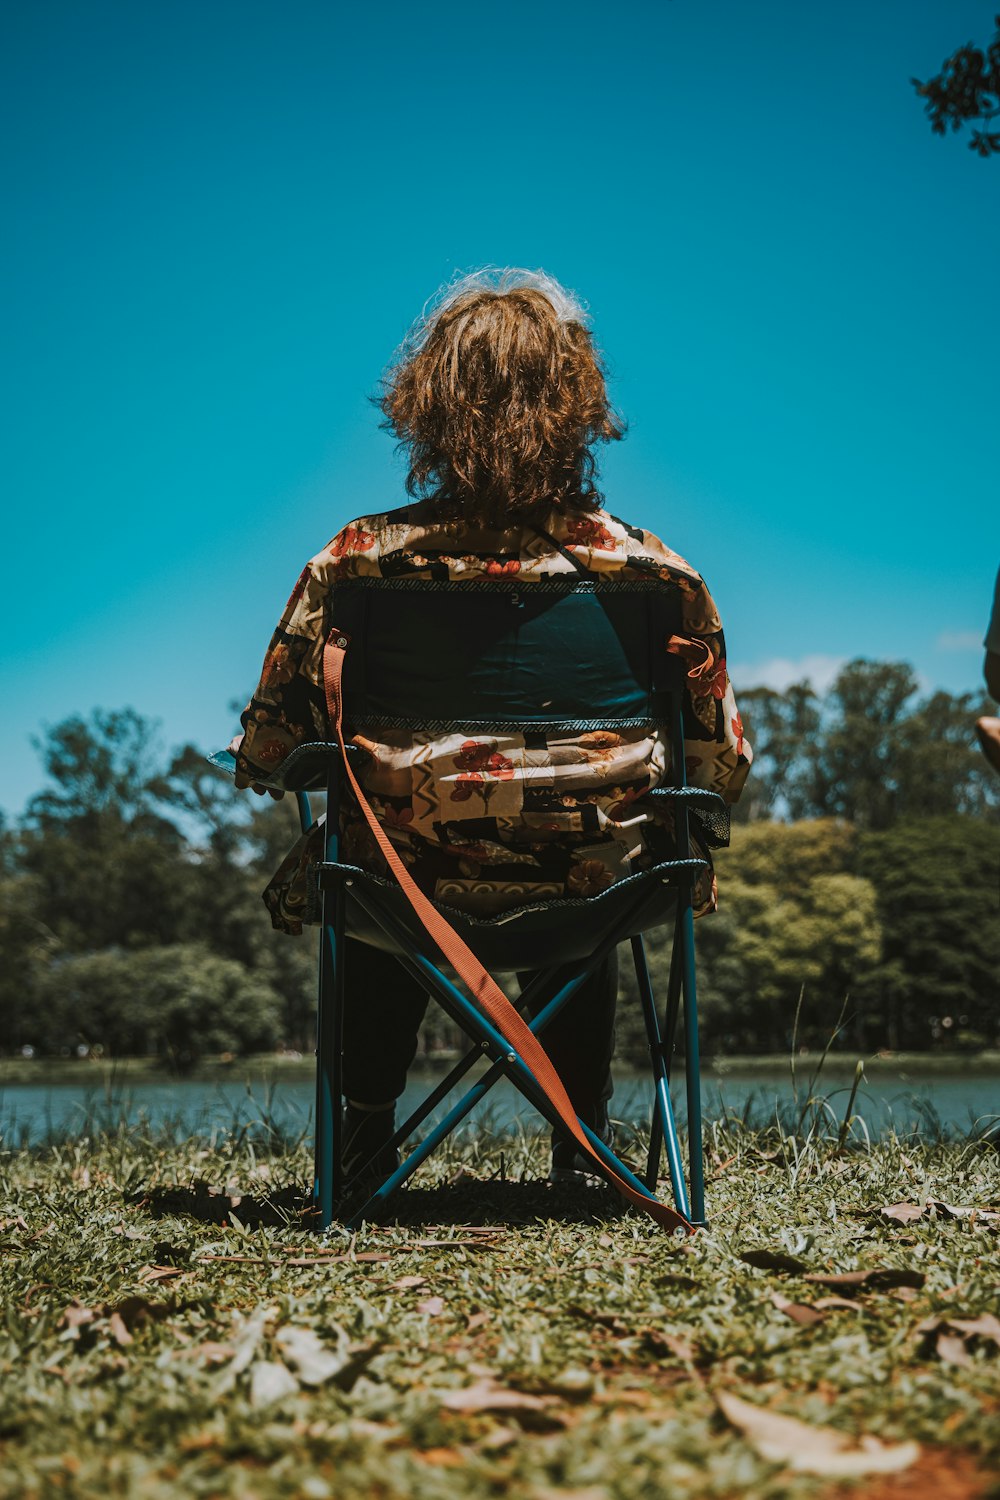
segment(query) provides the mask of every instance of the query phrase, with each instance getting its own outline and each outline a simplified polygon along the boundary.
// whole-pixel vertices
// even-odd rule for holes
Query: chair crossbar
[[[532,1072],[508,1042],[426,954],[406,946],[406,930],[396,917],[382,907],[373,891],[355,891],[352,895],[398,947],[397,960],[429,989],[447,1013],[479,1043],[436,1088],[386,1144],[394,1147],[404,1142],[485,1050],[493,1057],[493,1066],[477,1081],[399,1167],[346,1222],[352,1228],[377,1209],[404,1182],[506,1073],[512,1077],[522,1094],[555,1127],[559,1120]],[[540,1032],[576,992],[589,975],[628,930],[646,895],[642,893],[595,949],[588,961],[549,999],[530,1024],[532,1032]],[[671,1184],[677,1208],[688,1217],[688,1202],[679,1161],[679,1144],[661,1055],[659,1059],[654,1114],[659,1118],[661,1134],[668,1144]],[[639,1179],[583,1121],[579,1123],[601,1159],[645,1197],[655,1200],[655,1168],[650,1182]],[[655,1036],[657,1025],[648,981],[640,993],[649,1036]],[[543,992],[545,984],[553,982],[551,975],[538,975],[525,992],[521,1002],[535,1003],[534,991]]]
[[[381,1149],[390,1150],[401,1146],[455,1087],[481,1057],[482,1049],[477,1045],[463,1056],[399,1127]],[[617,943],[617,935],[614,940],[606,938],[575,976],[557,993],[564,997],[556,1007],[550,1001],[538,1014],[538,1025],[529,1020],[532,1030],[539,1030],[577,990]],[[558,970],[553,970],[535,975],[518,997],[517,1006],[521,1011],[530,1011],[538,1003],[538,997],[551,985]],[[344,1193],[350,1193],[351,1181],[344,1183]],[[367,1162],[358,1169],[356,1176],[366,1169]]]
[[[473,1038],[477,1038],[481,1048],[514,1079],[523,1095],[553,1127],[559,1127],[559,1117],[531,1070],[514,1048],[462,992],[426,955],[418,951],[397,954],[401,962],[428,987],[446,1013]],[[357,900],[402,950],[406,937],[405,930],[387,910],[381,909],[369,892],[357,892]],[[644,1197],[654,1199],[654,1194],[601,1142],[600,1158]],[[569,999],[582,981],[582,976],[577,984],[570,981],[549,1005],[547,1020]],[[633,912],[627,912],[619,923],[618,936],[628,927]],[[478,1103],[479,1084],[470,1091],[475,1097],[472,1103]],[[588,1139],[593,1133],[580,1121]]]
[[[431,1153],[481,1101],[498,1081],[508,1074],[509,1055],[496,1060],[483,1076],[468,1090],[424,1140],[417,1145],[404,1162],[348,1220],[347,1227],[353,1228],[403,1184]],[[575,976],[529,1024],[532,1032],[539,1033],[577,990],[585,976]],[[426,1118],[433,1104],[428,1109],[428,1101],[435,1098],[438,1103],[443,1096],[440,1085],[388,1144],[392,1147],[407,1138],[414,1120]],[[475,1047],[463,1060],[461,1077],[481,1055],[481,1047]]]
[[[482,1047],[478,1044],[467,1052],[399,1127],[381,1149],[389,1150],[397,1148],[403,1144],[482,1057]],[[612,944],[606,941],[595,954],[592,960],[567,982],[528,1024],[533,1031],[540,1031],[573,995],[611,948]],[[557,970],[535,976],[518,998],[518,1009],[525,1010],[537,1003],[537,995],[552,983]],[[344,1184],[345,1195],[350,1193],[351,1180]],[[361,1174],[367,1166],[367,1161],[358,1170],[355,1177]]]

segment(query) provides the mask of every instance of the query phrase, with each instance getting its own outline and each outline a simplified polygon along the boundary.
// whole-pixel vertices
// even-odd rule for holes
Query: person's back
[[[305,739],[323,735],[325,718],[320,657],[336,580],[354,577],[533,583],[582,569],[602,579],[658,579],[681,588],[692,685],[685,719],[687,780],[736,801],[751,759],[726,671],[726,649],[718,612],[698,572],[651,533],[599,509],[591,444],[622,436],[582,313],[564,292],[546,279],[520,273],[495,287],[482,277],[455,287],[404,347],[385,384],[382,402],[388,425],[411,452],[408,489],[421,498],[406,508],[354,519],[306,566],[269,647],[258,689],[243,716],[244,738],[237,757],[237,786],[251,785]],[[669,833],[642,796],[668,773],[665,735],[646,729],[613,733],[598,728],[566,738],[479,738],[429,728],[425,734],[389,729],[357,738],[373,755],[365,783],[381,821],[429,896],[480,915],[558,894],[591,895],[668,851]],[[295,848],[265,895],[275,925],[293,933],[310,912],[309,849]],[[381,861],[363,818],[347,810],[343,854],[353,862],[378,870]],[[710,910],[715,899],[709,878],[695,894],[696,911]]]
[[[443,584],[496,583],[528,590],[545,580],[583,572],[605,580],[642,580],[677,588],[682,598],[682,630],[668,644],[688,665],[684,725],[687,781],[736,801],[751,759],[726,671],[726,649],[718,612],[699,573],[651,533],[601,510],[592,446],[623,436],[582,311],[568,293],[539,272],[470,277],[448,291],[403,347],[383,386],[385,423],[409,452],[408,507],[356,518],[310,561],[298,581],[268,650],[258,688],[242,717],[244,736],[237,750],[237,786],[256,786],[298,744],[328,735],[322,664],[337,581],[419,578]],[[656,728],[482,736],[430,722],[423,731],[388,726],[354,736],[371,757],[363,781],[377,818],[418,885],[438,903],[482,916],[559,896],[594,897],[618,879],[674,854],[672,824],[644,794],[670,774],[667,735]],[[392,1105],[404,1084],[426,998],[390,956],[356,942],[350,944],[344,1056],[348,1141],[371,1148],[391,1135]],[[580,1117],[605,1132],[617,973],[613,954],[546,1033],[546,1045]],[[296,845],[264,893],[273,924],[291,934],[316,917],[310,868],[321,855],[321,833],[315,829]],[[342,813],[342,858],[382,874],[386,864],[359,809],[348,801]],[[707,860],[693,894],[696,913],[714,909],[715,895],[708,845],[725,841],[725,831],[699,829],[694,818],[693,851]],[[566,1170],[579,1170],[571,1151]]]

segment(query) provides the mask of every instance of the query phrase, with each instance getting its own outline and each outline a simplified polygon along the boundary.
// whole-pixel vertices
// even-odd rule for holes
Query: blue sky
[[[974,689],[1000,544],[996,467],[1000,161],[979,161],[959,138],[933,138],[907,80],[928,75],[964,40],[988,41],[995,5],[954,0],[847,0],[832,9],[789,0],[628,0],[615,7],[579,0],[483,8],[389,3],[364,11],[326,2],[39,3],[5,10],[0,87],[4,134],[2,447],[5,770],[0,805],[15,813],[42,781],[30,736],[71,713],[129,704],[159,720],[162,745],[224,743],[234,726],[228,703],[251,690],[273,623],[302,564],[352,515],[401,503],[403,469],[366,398],[424,300],[457,270],[490,263],[544,267],[587,300],[631,433],[602,463],[609,508],[657,532],[704,571],[723,611],[736,683],[828,676],[852,655],[910,660],[928,686]]]

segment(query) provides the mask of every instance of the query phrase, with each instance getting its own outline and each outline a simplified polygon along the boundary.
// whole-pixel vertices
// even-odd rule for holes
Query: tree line
[[[706,1049],[729,1053],[787,1050],[801,994],[800,1042],[823,1044],[843,1011],[844,1039],[864,1049],[997,1046],[1000,960],[1000,788],[976,750],[970,726],[985,706],[973,695],[921,694],[906,665],[856,661],[844,667],[826,695],[800,683],[780,692],[762,688],[741,694],[741,710],[756,755],[752,776],[736,813],[732,846],[717,855],[721,911],[697,924],[701,1009]],[[48,731],[39,745],[47,782],[19,820],[0,825],[0,1052],[63,1055],[100,1047],[108,1055],[152,1055],[182,1070],[208,1054],[313,1048],[316,937],[294,940],[272,932],[259,893],[299,830],[293,804],[240,796],[194,745],[159,757],[157,725],[127,709],[69,718]],[[645,1047],[637,1006],[622,1003],[618,1050],[638,1057]],[[459,1043],[450,1022],[431,1007],[422,1042],[430,1052]],[[665,978],[670,938],[655,932],[648,941],[653,969]]]

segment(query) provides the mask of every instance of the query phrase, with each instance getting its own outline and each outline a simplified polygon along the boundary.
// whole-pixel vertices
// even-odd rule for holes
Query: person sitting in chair
[[[380,401],[385,426],[409,453],[409,505],[352,520],[308,563],[296,584],[267,651],[258,688],[243,714],[235,784],[255,788],[298,744],[328,736],[321,663],[331,589],[347,576],[517,583],[528,590],[535,581],[582,571],[603,578],[660,580],[681,590],[689,666],[684,718],[687,780],[736,802],[752,757],[726,670],[726,648],[718,611],[699,572],[650,532],[604,511],[595,482],[594,444],[623,437],[623,425],[609,404],[602,365],[579,302],[544,272],[479,272],[444,289],[403,345],[384,380]],[[674,853],[669,818],[643,795],[669,775],[667,735],[653,730],[487,738],[435,731],[385,730],[355,740],[371,755],[364,787],[380,823],[422,890],[441,905],[484,915],[558,896],[591,897],[625,876]],[[389,1140],[428,997],[391,955],[348,939],[344,1043],[345,1169]],[[612,954],[546,1030],[545,1046],[581,1119],[607,1139],[618,965]],[[312,829],[293,849],[263,894],[275,926],[293,935],[318,918],[307,872],[322,853],[320,830]],[[348,803],[342,817],[342,859],[380,874],[386,863],[358,808]],[[717,895],[710,865],[692,894],[697,915],[714,910]],[[727,830],[700,828],[694,818],[694,854],[708,858],[707,846],[727,842]],[[570,1143],[552,1148],[555,1180],[581,1168]],[[392,1171],[395,1154],[386,1153],[379,1170]]]

